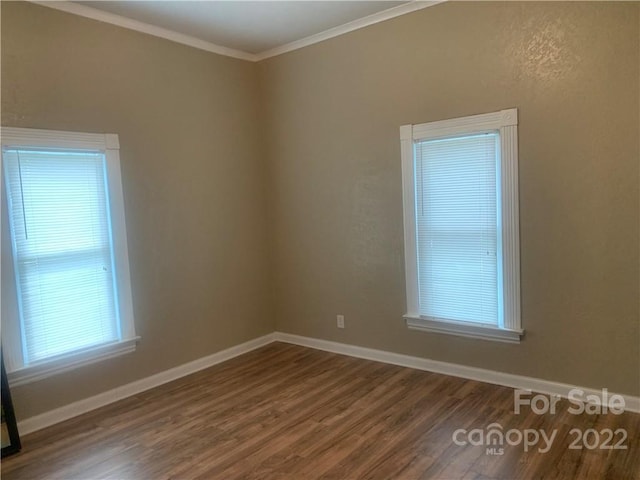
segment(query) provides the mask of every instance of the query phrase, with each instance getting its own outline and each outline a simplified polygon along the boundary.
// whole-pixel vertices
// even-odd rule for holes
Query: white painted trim
[[[518,122],[518,115],[517,108],[512,108],[494,112],[474,115],[444,120],[412,125],[411,135],[414,141],[452,136],[460,134],[469,134],[478,133],[495,130],[510,126],[517,126]]]
[[[123,341],[107,344],[62,356],[52,360],[50,359],[43,363],[21,368],[7,373],[8,380],[11,388],[17,386],[33,382],[87,365],[95,363],[129,353],[134,352],[140,337],[134,337]]]
[[[210,52],[234,58],[256,62],[302,48],[378,23],[441,3],[447,0],[415,0],[347,23],[307,37],[255,54],[219,45],[188,35],[107,12],[98,9],[67,1],[28,0],[32,3],[110,24],[137,31]]]
[[[400,127],[403,204],[406,291],[407,311],[404,317],[409,328],[481,339],[518,343],[523,333],[521,322],[520,295],[520,266],[518,188],[518,139],[517,135],[518,115],[517,107],[499,111]],[[499,211],[498,225],[501,225],[497,251],[499,286],[498,290],[499,316],[497,328],[471,325],[464,322],[456,322],[420,315],[418,265],[416,201],[415,143],[422,141],[492,131],[500,131],[500,147],[497,196]]]
[[[401,156],[403,203],[404,245],[405,259],[405,277],[406,293],[407,315],[415,317],[419,316],[419,299],[417,258],[416,223],[416,207],[414,147],[412,136],[412,125],[405,125],[400,127],[401,147]]]
[[[14,336],[6,344],[8,377],[12,385],[19,385],[38,380],[91,363],[134,351],[138,338],[136,334],[131,289],[125,215],[119,156],[119,139],[118,134],[89,133],[10,127],[0,127],[0,139],[4,153],[4,148],[57,148],[67,150],[84,150],[104,152],[109,208],[108,221],[110,225],[115,278],[117,289],[117,304],[119,316],[119,341],[71,352],[33,365],[23,365],[23,342]],[[13,260],[17,262],[17,253],[13,242]],[[20,329],[12,326],[11,333],[16,336]],[[20,298],[17,307],[22,309]],[[18,275],[18,269],[16,265],[14,274]]]
[[[131,396],[191,374],[223,362],[271,343],[276,339],[272,333],[266,335],[170,369],[99,394],[18,422],[18,428],[22,436],[80,415]]]
[[[128,240],[126,228],[126,219],[119,152],[116,148],[106,148],[105,153],[108,194],[112,243],[113,260],[115,267],[115,280],[117,287],[117,302],[120,319],[120,339],[136,338],[134,313],[131,286],[130,266],[128,251]],[[119,140],[117,135],[107,134],[105,138],[109,144],[119,146]]]
[[[365,27],[441,3],[447,0],[417,0],[382,11],[347,23],[307,37],[261,52],[256,55],[256,60],[259,61],[286,53],[330,39]]]
[[[246,52],[222,46],[181,33],[114,14],[80,4],[73,3],[69,1],[52,1],[28,0],[32,3],[62,11],[84,17],[162,38],[192,47],[214,53],[230,57],[254,62],[257,61],[256,55]]]
[[[54,148],[76,149],[102,151],[109,149],[119,149],[118,139],[117,134],[87,133],[39,129],[12,127],[3,127],[0,127],[0,134],[1,142],[3,147],[31,147]]]
[[[481,324],[475,324],[464,322],[458,322],[420,317],[415,317],[404,315],[408,329],[439,333],[444,333],[458,336],[511,343],[520,343],[520,339],[524,332],[522,329],[514,330],[506,328],[500,328],[493,325]]]
[[[330,341],[301,336],[280,332],[275,332],[273,340],[316,349],[389,364],[458,377],[508,387],[528,390],[549,395],[556,395],[566,398],[571,389],[578,388],[584,391],[584,395],[592,395],[600,397],[603,391],[599,390],[530,377],[489,370],[473,367],[400,354]],[[640,413],[640,397],[622,394],[618,394],[625,400],[625,410],[632,412]],[[615,393],[609,391],[609,397]]]
[[[282,342],[384,363],[510,387],[530,390],[536,392],[566,397],[568,391],[576,386],[529,377],[505,373],[400,354],[280,332],[274,332],[179,366],[102,393],[18,422],[18,427],[22,436],[88,412],[215,365],[274,342]],[[621,395],[625,402],[625,410],[640,413],[640,397]],[[591,388],[577,387],[582,389],[585,393],[599,396],[601,392]]]
[[[503,320],[505,329],[521,330],[520,250],[519,221],[519,184],[517,110],[513,109],[515,120],[504,125],[500,128],[501,150],[500,175],[499,184],[501,201],[499,203],[502,227],[501,247],[502,275]]]

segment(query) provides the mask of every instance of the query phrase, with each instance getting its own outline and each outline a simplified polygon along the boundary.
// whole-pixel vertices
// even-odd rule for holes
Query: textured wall
[[[260,65],[270,151],[277,330],[446,361],[640,395],[639,268],[639,4],[630,3],[469,3],[451,1],[265,61]],[[407,330],[402,319],[405,303],[399,126],[510,108],[519,108],[522,316],[527,335],[519,346]],[[336,330],[336,313],[346,315],[346,330]]]
[[[137,331],[143,338],[137,352],[13,389],[18,416],[25,418],[175,366],[269,332],[274,329],[391,351],[640,395],[639,254],[640,5],[632,3],[445,3],[255,64],[226,58],[127,30],[26,3],[2,2],[2,125],[119,133]],[[518,346],[406,330],[401,317],[405,310],[399,126],[508,108],[520,108],[520,183],[523,323],[528,335]],[[2,265],[2,318],[15,314],[6,228],[3,224]],[[346,330],[335,329],[335,314],[346,314]]]
[[[143,339],[134,353],[12,389],[18,417],[25,418],[178,365],[273,331],[267,272],[265,205],[264,158],[260,146],[259,105],[256,64],[215,55],[146,35],[24,2],[2,2],[2,125],[90,132],[112,132],[120,134],[121,160],[136,328]],[[2,317],[15,316],[7,223],[3,224],[2,285]]]

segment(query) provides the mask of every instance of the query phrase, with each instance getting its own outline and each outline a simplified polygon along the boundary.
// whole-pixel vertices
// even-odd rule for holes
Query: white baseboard
[[[591,388],[583,387],[524,376],[483,369],[400,354],[335,342],[279,332],[275,332],[274,337],[275,341],[289,343],[325,351],[406,367],[468,379],[520,389],[524,389],[549,395],[556,395],[566,398],[570,390],[578,388],[584,392],[583,398],[592,395],[598,398],[602,397],[602,391]],[[618,394],[624,399],[626,411],[640,413],[640,397],[622,394]],[[616,392],[608,392],[609,398]]]
[[[389,364],[411,368],[520,389],[525,389],[540,393],[565,397],[572,388],[579,388],[587,395],[601,396],[602,392],[598,390],[535,378],[511,374],[422,358],[335,342],[279,332],[274,332],[151,376],[18,422],[18,428],[21,435],[25,435],[63,421],[199,371],[277,341]],[[640,413],[640,397],[621,394],[625,402],[625,410]],[[610,391],[609,396],[616,394]]]
[[[271,343],[275,341],[275,335],[272,333],[267,335],[260,337],[170,369],[99,394],[29,418],[18,422],[18,429],[21,435],[25,435],[71,418],[161,385],[228,360]]]

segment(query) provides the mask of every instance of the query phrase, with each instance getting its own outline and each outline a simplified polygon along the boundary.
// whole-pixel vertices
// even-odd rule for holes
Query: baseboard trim
[[[602,394],[601,390],[545,380],[537,378],[506,373],[412,356],[319,339],[280,332],[274,332],[275,341],[283,342],[349,356],[432,372],[514,388],[525,389],[549,395],[558,395],[565,398],[571,389],[578,388],[584,392],[584,397],[591,395],[600,398]],[[617,394],[622,396],[625,402],[625,410],[636,413],[640,413],[640,397],[622,394]],[[615,392],[609,392],[609,397],[615,394]]]
[[[202,370],[269,344],[275,341],[275,334],[271,333],[226,349],[170,369],[99,394],[29,418],[18,422],[18,430],[22,436],[80,415],[158,386]]]
[[[173,368],[96,395],[18,422],[18,428],[21,435],[25,435],[88,412],[207,368],[277,341],[384,363],[515,388],[525,389],[540,393],[565,397],[571,388],[579,388],[584,391],[584,395],[593,395],[599,398],[602,392],[594,389],[529,377],[461,365],[330,341],[280,332],[274,332]],[[624,398],[626,411],[640,413],[640,397],[620,394]],[[609,392],[610,397],[616,392]]]

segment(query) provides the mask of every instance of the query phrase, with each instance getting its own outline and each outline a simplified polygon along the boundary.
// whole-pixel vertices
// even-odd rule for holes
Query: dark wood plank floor
[[[291,345],[275,343],[222,364],[24,437],[22,453],[2,460],[2,479],[241,479],[526,479],[543,478],[610,479],[640,478],[640,414],[570,416],[567,402],[559,403],[556,415],[537,415],[528,408],[519,415],[513,413],[513,389],[347,357]],[[553,446],[546,454],[505,443],[503,455],[489,455],[485,445],[456,445],[451,438],[456,429],[484,429],[496,421],[505,430],[557,430]],[[570,429],[624,429],[628,434],[625,450],[568,448],[575,436]]]

